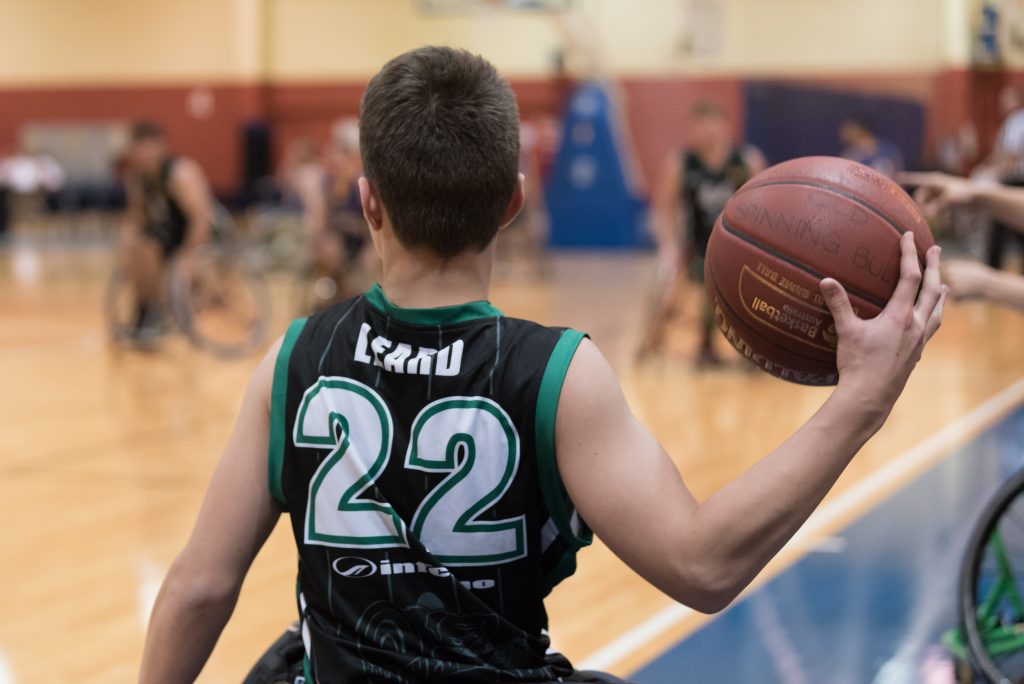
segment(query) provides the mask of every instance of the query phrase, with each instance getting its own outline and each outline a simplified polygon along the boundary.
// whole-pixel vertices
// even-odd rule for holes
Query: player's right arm
[[[689,491],[669,457],[647,429],[632,415],[611,369],[595,346],[584,340],[570,366],[562,390],[556,422],[557,465],[568,492],[583,519],[614,552],[643,577],[676,600],[704,612],[717,612],[738,595],[809,517],[861,446],[882,426],[922,353],[924,344],[939,326],[946,289],[939,281],[939,248],[929,250],[923,287],[915,300],[922,278],[911,233],[902,240],[901,279],[891,300],[879,317],[864,321],[856,316],[842,287],[834,280],[822,281],[822,292],[834,316],[839,337],[839,384],[824,405],[789,439],[704,502],[698,502]]]

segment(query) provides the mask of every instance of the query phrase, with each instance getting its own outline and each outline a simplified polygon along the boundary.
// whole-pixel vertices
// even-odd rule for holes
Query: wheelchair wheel
[[[246,265],[237,252],[210,245],[191,257],[186,265],[176,264],[172,271],[170,282],[170,308],[177,324],[195,346],[218,356],[228,358],[242,356],[259,348],[266,338],[270,320],[270,295],[267,283],[259,270]]]
[[[1024,682],[1024,537],[1024,469],[1014,475],[991,499],[972,532],[961,570],[959,593],[959,615],[971,662],[980,674],[995,684]]]

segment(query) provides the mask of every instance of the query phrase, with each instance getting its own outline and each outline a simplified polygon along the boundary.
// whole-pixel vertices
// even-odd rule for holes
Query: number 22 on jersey
[[[387,548],[407,546],[410,530],[439,561],[452,566],[505,563],[526,556],[525,516],[493,521],[480,519],[505,495],[518,469],[520,454],[519,437],[508,414],[496,403],[484,397],[450,397],[428,404],[414,420],[404,464],[407,469],[447,475],[423,497],[408,528],[390,504],[367,497],[392,458],[393,422],[386,404],[374,390],[352,379],[326,376],[305,391],[294,426],[293,439],[296,446],[330,450],[310,481],[304,529],[305,543],[337,547]]]

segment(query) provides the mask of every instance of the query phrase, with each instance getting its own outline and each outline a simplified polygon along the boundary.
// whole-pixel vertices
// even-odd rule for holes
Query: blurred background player
[[[136,335],[140,344],[148,344],[159,334],[160,322],[159,300],[166,270],[171,260],[177,260],[180,267],[187,268],[188,253],[210,240],[214,214],[213,194],[202,170],[193,159],[176,156],[168,150],[163,132],[159,125],[150,121],[138,121],[131,128],[127,171],[124,183],[128,203],[123,234],[123,262],[130,272],[138,303]]]
[[[520,171],[525,177],[526,199],[523,209],[502,232],[497,255],[496,274],[500,277],[544,277],[547,273],[547,261],[546,249],[549,232],[549,217],[544,198],[544,157],[546,153],[542,139],[544,126],[551,127],[551,122],[524,122],[520,125]]]
[[[362,213],[357,181],[362,172],[359,150],[359,131],[357,119],[340,120],[334,125],[326,149],[322,171],[309,163],[300,166],[293,175],[292,186],[300,198],[303,209],[303,224],[307,232],[310,262],[315,279],[314,286],[318,308],[348,297],[362,289],[379,269]]]
[[[840,126],[840,139],[844,147],[842,153],[843,157],[870,167],[886,176],[891,177],[904,169],[903,155],[895,144],[887,140],[879,138],[865,120],[856,118],[851,118],[843,121]]]
[[[767,166],[764,157],[755,147],[734,143],[730,130],[730,124],[721,105],[705,100],[691,109],[688,134],[691,145],[668,161],[652,200],[653,225],[658,246],[658,283],[657,304],[640,351],[641,356],[662,350],[668,324],[676,314],[682,299],[685,279],[702,284],[704,277],[704,258],[713,226],[731,195],[751,177]],[[714,348],[715,328],[714,318],[705,298],[701,297],[697,362],[701,366],[718,364],[720,360]]]

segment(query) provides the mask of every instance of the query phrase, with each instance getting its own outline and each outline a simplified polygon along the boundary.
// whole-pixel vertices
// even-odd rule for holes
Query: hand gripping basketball
[[[893,295],[881,313],[872,319],[864,320],[855,314],[847,292],[837,280],[830,278],[821,280],[821,292],[834,319],[838,338],[837,362],[841,385],[856,386],[867,397],[891,403],[898,397],[922,353],[924,346],[940,327],[945,300],[949,290],[940,281],[940,248],[934,245],[927,251],[925,272],[922,276],[913,233],[908,231],[901,238],[900,278]]]

